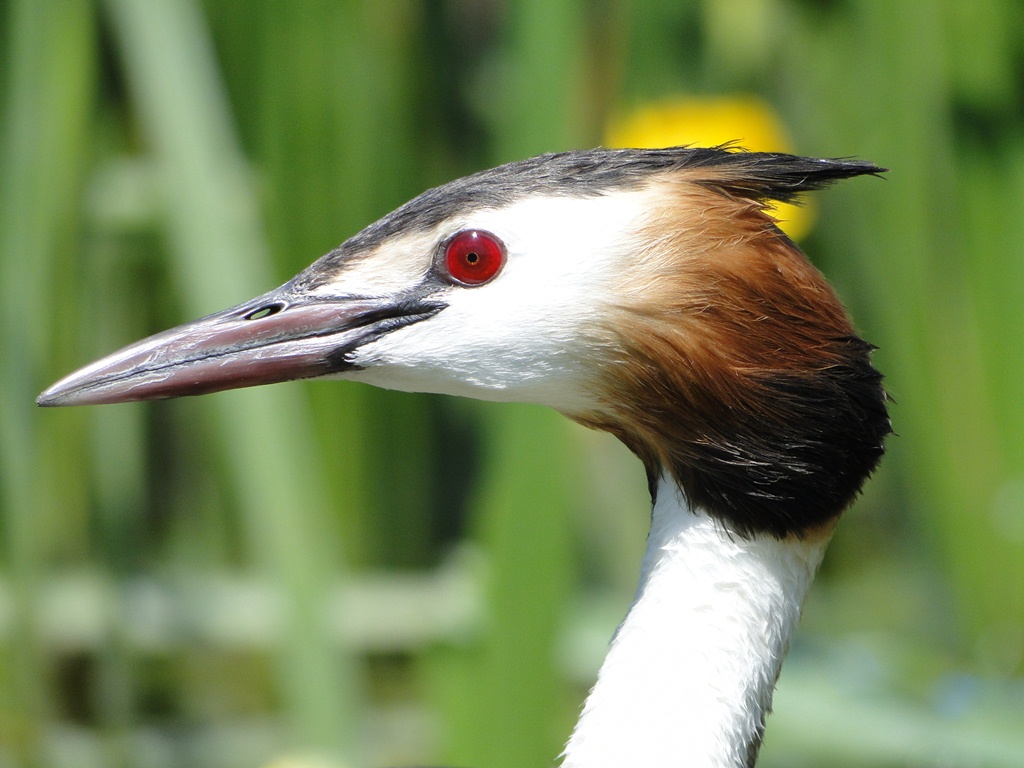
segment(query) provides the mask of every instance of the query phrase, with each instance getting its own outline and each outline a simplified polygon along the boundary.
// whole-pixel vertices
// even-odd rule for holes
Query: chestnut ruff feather
[[[848,506],[883,455],[885,437],[891,432],[882,377],[869,360],[872,346],[857,336],[841,303],[825,279],[763,209],[770,199],[790,200],[799,191],[816,188],[843,175],[879,172],[875,166],[718,151],[719,164],[707,162],[654,174],[648,183],[666,185],[641,241],[650,244],[623,278],[626,285],[607,321],[598,396],[605,405],[599,412],[573,415],[578,422],[614,433],[643,460],[651,483],[668,469],[692,502],[741,536],[800,534],[834,519]]]

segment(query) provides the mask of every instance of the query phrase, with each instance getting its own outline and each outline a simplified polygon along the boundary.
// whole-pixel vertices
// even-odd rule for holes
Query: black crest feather
[[[636,188],[649,181],[654,174],[705,169],[711,172],[705,185],[729,195],[760,200],[791,201],[801,193],[822,188],[835,181],[861,175],[877,175],[886,171],[872,163],[848,159],[819,159],[776,153],[748,152],[729,144],[711,148],[677,147],[658,149],[595,149],[546,154],[485,170],[428,190],[371,225],[323,257],[298,278],[300,285],[316,285],[326,275],[336,271],[350,258],[375,247],[392,236],[431,229],[457,213],[507,205],[530,195],[594,197],[616,190]]]

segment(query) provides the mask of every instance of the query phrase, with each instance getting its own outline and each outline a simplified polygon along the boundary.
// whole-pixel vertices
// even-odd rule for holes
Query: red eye
[[[465,230],[452,237],[445,247],[444,255],[446,271],[454,280],[467,285],[479,285],[491,280],[500,270],[504,261],[504,246],[498,238],[488,232],[480,230]]]

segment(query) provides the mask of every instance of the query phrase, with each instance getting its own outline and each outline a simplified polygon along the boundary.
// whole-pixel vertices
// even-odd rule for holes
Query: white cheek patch
[[[626,247],[653,206],[650,193],[640,190],[613,193],[591,198],[559,197],[530,198],[505,209],[482,212],[469,218],[474,226],[492,231],[505,241],[509,252],[509,273],[520,276],[535,289],[569,287],[595,281],[603,284],[615,276],[616,267],[622,268]]]
[[[616,300],[615,291],[636,249],[635,239],[651,206],[650,194],[641,190],[588,198],[558,197],[529,198],[504,208],[473,211],[432,238],[432,245],[461,229],[474,228],[490,231],[504,242],[508,256],[502,271],[489,283],[472,287],[452,285],[440,297],[448,306],[432,318],[382,337],[357,351],[353,360],[366,369],[354,377],[385,387],[473,396],[484,399],[526,401],[546,404],[564,411],[578,411],[592,405],[586,382],[594,373],[587,366],[595,357],[591,348],[601,319]],[[404,288],[422,278],[422,271],[405,276]],[[369,266],[357,276],[363,280],[374,274]]]
[[[357,350],[352,361],[366,368],[353,377],[388,388],[449,394],[489,400],[539,403],[575,413],[592,403],[582,395],[584,374],[578,350],[571,335],[554,326],[542,330],[537,322],[516,331],[516,320],[501,321],[516,309],[493,304],[488,306],[491,316],[482,318],[469,306],[460,303],[450,305],[428,320],[397,331]]]

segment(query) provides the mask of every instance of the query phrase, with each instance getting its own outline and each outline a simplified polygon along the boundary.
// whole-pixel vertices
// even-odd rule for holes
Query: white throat
[[[726,531],[707,515],[689,508],[675,482],[664,477],[660,481],[638,590],[631,609],[617,632],[564,755],[563,768],[622,768],[626,766],[710,768],[737,768],[753,764],[782,662],[800,615],[802,603],[828,542],[828,533],[813,534],[805,539],[758,537],[747,540]]]

